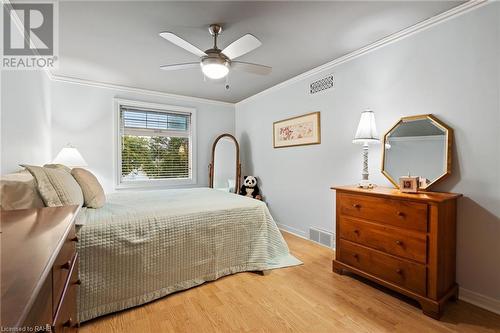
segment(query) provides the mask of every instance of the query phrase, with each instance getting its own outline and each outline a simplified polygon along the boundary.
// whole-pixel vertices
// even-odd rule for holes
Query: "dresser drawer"
[[[68,332],[77,332],[76,319],[76,315],[77,289],[79,285],[78,274],[78,256],[76,255],[72,263],[70,274],[71,274],[65,282],[62,295],[57,307],[52,326],[53,332],[57,333]]]
[[[340,240],[340,245],[341,251],[339,251],[340,256],[336,259],[346,264],[364,271],[379,278],[393,283],[399,286],[422,295],[426,295],[426,266],[398,259],[386,254],[364,247],[355,244],[345,240]]]
[[[427,238],[425,233],[416,232],[392,227],[388,227],[377,223],[365,222],[341,216],[339,220],[340,225],[339,234],[341,238],[379,250],[391,254],[416,261],[425,264],[427,257]]]
[[[343,193],[337,193],[337,201],[340,205],[339,210],[341,215],[349,216],[376,221],[387,224],[403,228],[427,232],[427,204],[416,202],[400,200],[395,200],[364,195],[347,194]]]
[[[76,253],[76,238],[75,229],[74,225],[73,225],[55,261],[52,271],[53,279],[52,278],[53,288],[53,295],[52,299],[53,305],[53,314],[54,316],[65,285],[65,283],[69,276],[71,267]]]

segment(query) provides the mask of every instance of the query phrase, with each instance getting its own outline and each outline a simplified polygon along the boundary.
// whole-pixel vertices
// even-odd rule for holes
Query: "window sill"
[[[115,185],[115,190],[132,189],[165,189],[182,187],[188,185],[196,185],[196,180],[192,179],[172,179],[168,180],[164,180],[142,181],[133,181],[123,182]]]

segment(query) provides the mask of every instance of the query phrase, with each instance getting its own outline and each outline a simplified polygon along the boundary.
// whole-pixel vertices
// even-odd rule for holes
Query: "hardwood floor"
[[[417,303],[382,288],[375,288],[368,282],[345,275],[341,276],[331,272],[332,251],[326,248],[284,232],[285,238],[293,254],[305,263],[300,266],[275,270],[265,276],[254,273],[240,273],[184,291],[166,297],[148,304],[93,320],[82,325],[79,333],[147,332],[334,332],[500,332],[500,316],[461,301],[448,303],[441,321],[437,321],[423,315]]]

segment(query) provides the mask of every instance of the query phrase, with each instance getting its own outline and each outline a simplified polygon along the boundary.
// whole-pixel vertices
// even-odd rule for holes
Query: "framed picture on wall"
[[[307,114],[274,122],[273,125],[273,144],[274,148],[279,148],[305,145],[320,144],[321,139],[320,126],[320,111]]]

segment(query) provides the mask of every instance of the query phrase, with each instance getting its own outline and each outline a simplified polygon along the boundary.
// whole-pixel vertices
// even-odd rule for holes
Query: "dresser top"
[[[21,325],[30,309],[39,291],[50,272],[57,255],[70,231],[75,217],[79,209],[78,204],[73,206],[53,207],[7,211],[1,211],[0,228],[0,236],[2,260],[1,265],[1,297],[2,301],[1,314],[1,327],[13,327]]]
[[[378,186],[371,189],[366,189],[360,188],[356,186],[351,185],[349,186],[339,186],[331,187],[331,189],[338,191],[346,192],[357,193],[365,195],[370,195],[382,197],[390,197],[399,199],[415,201],[434,202],[443,202],[449,200],[453,200],[462,196],[462,194],[441,192],[435,192],[421,191],[417,193],[408,193],[400,192],[398,189]]]

